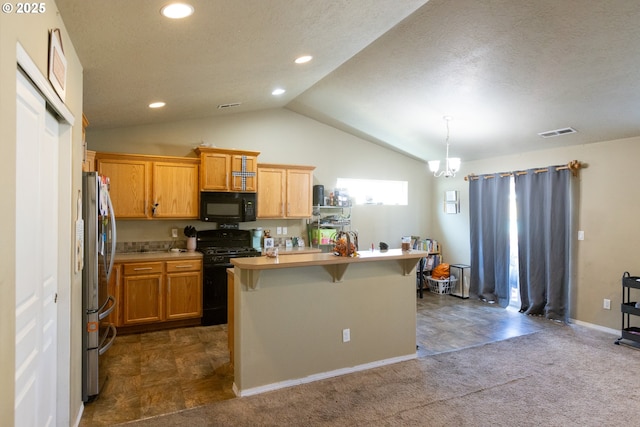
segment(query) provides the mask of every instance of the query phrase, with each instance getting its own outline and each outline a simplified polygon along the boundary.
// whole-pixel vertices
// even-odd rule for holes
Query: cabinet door
[[[116,218],[146,218],[150,215],[149,194],[151,174],[150,173],[150,162],[137,160],[115,159],[99,159],[97,162],[97,169],[99,174],[110,178],[110,195],[112,200]]]
[[[174,320],[194,318],[198,318],[202,316],[202,275],[200,271],[192,271],[194,272],[174,273],[166,274],[167,281],[166,320]]]
[[[297,169],[289,169],[287,172],[286,191],[287,207],[286,216],[289,218],[307,218],[312,216],[312,171]]]
[[[91,172],[96,170],[95,167],[95,156],[96,152],[94,151],[89,150],[85,150],[85,158],[82,165],[82,171],[85,172]]]
[[[201,191],[229,191],[229,176],[231,168],[231,155],[220,153],[208,153],[201,156]]]
[[[123,295],[122,307],[123,313],[123,325],[131,325],[158,322],[164,320],[163,306],[164,306],[162,270],[163,266],[163,262],[155,262],[153,263],[125,264],[124,268],[123,287],[122,291]],[[131,274],[132,272],[142,274]]]
[[[152,167],[153,169],[153,181],[152,202],[156,207],[153,214],[153,218],[198,218],[199,210],[198,165],[189,163],[167,162],[154,162]]]
[[[258,168],[258,175],[257,212],[257,218],[283,218],[285,213],[284,207],[285,203],[285,192],[286,172],[284,169],[268,168]]]
[[[231,155],[231,175],[230,179],[231,185],[231,191],[250,192],[256,192],[257,184],[257,157],[255,156]]]

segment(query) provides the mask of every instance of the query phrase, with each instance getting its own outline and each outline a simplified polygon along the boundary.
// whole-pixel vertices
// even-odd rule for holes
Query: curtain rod
[[[567,165],[557,166],[551,166],[543,168],[534,169],[534,173],[548,172],[550,168],[555,168],[556,171],[563,170],[567,169],[571,171],[575,178],[578,174],[579,170],[585,166],[582,163],[576,160],[572,160]],[[526,175],[528,172],[526,170],[522,171],[506,172],[484,175],[479,175],[471,174],[464,177],[465,181],[481,179],[479,178],[483,177],[488,180],[497,176],[502,177],[509,177],[515,175]]]

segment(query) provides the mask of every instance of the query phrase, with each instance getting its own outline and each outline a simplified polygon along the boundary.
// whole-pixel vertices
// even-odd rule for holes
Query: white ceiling
[[[162,17],[158,11],[168,0],[119,0],[99,1],[55,0],[84,68],[84,111],[94,129],[221,115],[283,107],[423,160],[444,158],[446,132],[445,114],[454,118],[450,123],[451,155],[470,160],[554,147],[603,141],[640,135],[640,0],[309,0],[185,0],[195,7],[195,15],[175,22]],[[571,126],[579,132],[545,140],[537,133]],[[313,55],[315,60],[301,66],[292,61],[303,54]],[[160,110],[149,110],[146,105],[155,100],[164,100],[168,105]],[[288,91],[278,98],[270,94],[277,85]],[[239,107],[217,109],[219,104],[241,102]]]

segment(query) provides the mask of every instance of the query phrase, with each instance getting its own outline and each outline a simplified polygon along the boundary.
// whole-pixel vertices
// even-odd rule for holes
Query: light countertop
[[[330,253],[303,253],[296,256],[280,256],[273,258],[263,256],[231,259],[231,263],[237,268],[251,270],[266,270],[271,269],[329,265],[344,264],[392,260],[415,260],[427,256],[429,252],[416,250],[406,251],[399,249],[391,249],[386,251],[381,251],[377,250],[373,251],[368,250],[358,251],[359,256],[355,257],[340,257]]]
[[[323,251],[322,250],[318,248],[306,247],[301,247],[303,248],[297,247],[288,249],[279,247],[279,255],[295,255],[299,254],[316,253],[320,253]]]
[[[190,252],[186,251],[182,252],[177,252],[159,251],[157,252],[142,252],[120,253],[116,253],[115,258],[115,262],[135,262],[158,261],[184,260],[193,259],[202,259],[202,253],[196,251]]]

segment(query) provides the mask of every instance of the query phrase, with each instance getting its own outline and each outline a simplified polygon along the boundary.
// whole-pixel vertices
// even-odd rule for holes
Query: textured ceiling
[[[158,13],[167,0],[132,1],[128,0],[93,1],[55,0],[84,68],[84,108],[93,128],[115,127],[284,107],[420,159],[443,159],[446,127],[443,115],[453,116],[450,126],[451,154],[469,160],[568,145],[588,143],[640,135],[640,2],[636,0],[585,1],[581,0],[420,0],[307,0],[192,0],[196,13],[183,21],[169,21]],[[572,126],[579,133],[548,139],[540,138],[537,133]],[[303,53],[315,56],[313,62],[296,66],[292,60]],[[155,112],[145,106],[158,98],[167,102],[167,107]],[[278,85],[288,90],[282,97],[273,97],[269,92]],[[220,110],[218,104],[241,102],[239,107]]]

